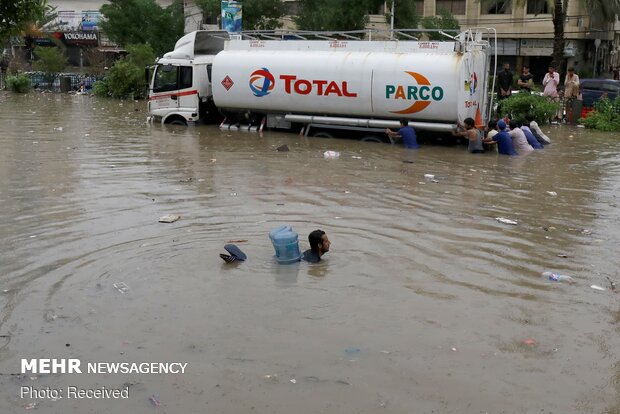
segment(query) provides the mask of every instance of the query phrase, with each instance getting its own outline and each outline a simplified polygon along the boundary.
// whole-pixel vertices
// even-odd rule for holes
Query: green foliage
[[[139,67],[143,68],[150,65],[154,64],[155,58],[155,54],[150,44],[130,44],[126,46],[126,50],[129,52],[128,59],[134,64]]]
[[[172,50],[176,41],[183,33],[184,21],[182,5],[179,0],[175,0],[171,5],[165,8],[160,7],[155,0],[110,0],[99,9],[105,18],[99,23],[103,31],[108,35],[109,39],[124,46],[131,44],[149,43],[157,55],[161,55],[166,52]]]
[[[144,68],[149,65],[153,64],[155,57],[152,47],[148,44],[130,44],[126,46],[129,54],[116,62],[109,72],[109,75],[102,81],[96,82],[93,86],[93,93],[97,96],[109,96],[122,99],[126,98],[139,99],[146,97],[146,91],[147,85],[144,74]]]
[[[416,11],[416,2],[407,0],[395,0],[395,8],[394,25],[395,29],[416,29],[420,20],[418,15]],[[389,11],[391,11],[391,2],[387,2],[386,5]]]
[[[31,87],[31,80],[27,75],[23,74],[19,74],[15,75],[9,76],[6,79],[6,83],[9,90],[16,93],[25,93],[29,91]]]
[[[99,80],[101,81],[97,81],[93,84],[92,89],[94,95],[100,97],[108,97],[109,95],[109,89],[108,84],[106,80]]]
[[[527,115],[532,115],[537,122],[541,123],[545,123],[559,110],[559,104],[550,100],[546,97],[535,94],[525,93],[519,93],[513,95],[506,99],[501,101],[501,108],[502,114],[510,114],[513,119],[522,119]]]
[[[28,23],[42,19],[48,7],[47,0],[32,0],[6,1],[0,1],[0,45],[11,36],[17,34],[25,28]]]
[[[57,47],[37,47],[34,52],[38,60],[32,64],[34,69],[45,73],[45,78],[48,83],[48,87],[51,87],[54,81],[61,71],[63,72],[67,63],[67,59],[62,50]]]
[[[278,28],[280,25],[279,19],[285,14],[285,3],[281,0],[242,0],[242,20],[243,30],[272,30]],[[204,14],[210,16],[219,16],[221,12],[221,0],[196,0],[196,4],[200,7]]]
[[[591,128],[603,131],[611,132],[620,131],[620,96],[617,96],[614,101],[610,101],[607,97],[605,97],[595,103],[594,110],[588,113],[585,118],[580,119],[587,128]]]
[[[63,51],[57,47],[37,47],[34,52],[38,60],[33,63],[33,69],[44,72],[51,73],[56,73],[64,71],[68,61]]]
[[[137,99],[146,97],[146,82],[144,76],[144,69],[131,62],[129,58],[122,58],[110,69],[109,74],[106,80],[110,95],[115,98],[128,98]]]
[[[294,19],[299,29],[304,30],[336,31],[359,30],[364,29],[367,19],[367,14],[374,10],[376,1],[370,0],[300,0],[299,7],[299,15]]]
[[[460,31],[460,26],[458,20],[454,17],[450,11],[442,7],[438,7],[438,14],[435,16],[427,16],[423,18],[420,23],[423,29],[455,30]],[[430,40],[445,40],[446,37],[437,32],[431,32],[426,33]]]

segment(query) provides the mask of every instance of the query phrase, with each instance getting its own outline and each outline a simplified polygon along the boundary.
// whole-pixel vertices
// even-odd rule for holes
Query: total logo
[[[469,80],[465,80],[465,92],[469,92],[469,95],[472,96],[475,94],[478,86],[478,81],[477,74],[474,72],[475,73],[471,74]]]
[[[334,95],[341,97],[358,97],[357,93],[348,91],[348,81],[333,81],[322,79],[307,79],[299,78],[295,75],[280,75],[278,79],[284,82],[284,91],[286,94],[326,96]],[[253,72],[250,76],[249,86],[255,97],[262,97],[268,95],[274,89],[275,83],[275,79],[272,73],[266,68],[262,68]]]
[[[262,68],[255,71],[250,75],[250,79],[249,84],[251,90],[255,96],[260,97],[268,95],[273,89],[275,84],[275,80],[273,76],[267,68]]]
[[[437,86],[433,87],[428,79],[424,76],[416,72],[405,71],[416,81],[417,85],[386,85],[386,99],[403,100],[411,104],[407,108],[397,111],[391,111],[392,113],[401,114],[412,114],[423,110],[430,105],[432,101],[442,101],[444,94],[443,88]]]

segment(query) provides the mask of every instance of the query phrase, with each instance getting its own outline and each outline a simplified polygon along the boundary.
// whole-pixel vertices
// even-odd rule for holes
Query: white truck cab
[[[224,43],[229,37],[227,32],[215,31],[196,31],[183,36],[176,44],[174,51],[167,53],[156,61],[149,84],[149,92],[148,111],[153,120],[163,123],[182,125],[192,125],[201,120],[205,121],[210,117],[218,118],[218,112],[213,103],[211,81],[211,70],[214,56],[224,48]]]

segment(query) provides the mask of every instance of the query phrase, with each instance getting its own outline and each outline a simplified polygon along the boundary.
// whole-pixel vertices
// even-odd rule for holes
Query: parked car
[[[580,90],[582,91],[583,103],[583,108],[592,108],[596,102],[606,95],[608,99],[613,100],[620,94],[620,81],[608,79],[580,79]]]

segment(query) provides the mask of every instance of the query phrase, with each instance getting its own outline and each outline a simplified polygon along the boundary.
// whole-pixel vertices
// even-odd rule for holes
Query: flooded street
[[[608,278],[620,282],[620,199],[620,141],[617,135],[564,126],[543,127],[554,143],[524,158],[468,154],[464,146],[425,146],[412,156],[399,146],[305,137],[279,132],[253,133],[222,131],[212,125],[184,128],[146,125],[146,102],[123,102],[88,97],[32,93],[24,96],[0,93],[0,413],[22,413],[33,407],[40,413],[380,413],[619,413],[620,405],[620,295],[610,291]],[[184,374],[138,374],[102,373],[21,375],[21,358],[77,358],[86,362],[187,362]],[[318,227],[326,231],[333,245],[321,264],[277,265],[267,233],[280,224],[290,224],[299,233],[302,251],[308,248],[307,234]],[[19,398],[21,388],[129,388],[129,399]],[[217,256],[231,239],[249,256],[247,262],[226,264]],[[550,282],[539,275],[547,270],[573,276],[575,284]],[[178,214],[181,220],[171,224],[158,223],[159,216]],[[340,151],[340,159],[324,160],[325,150]],[[519,222],[515,225],[499,223],[498,216]],[[275,152],[284,143],[291,152]],[[423,178],[432,173],[437,182]]]

